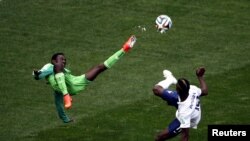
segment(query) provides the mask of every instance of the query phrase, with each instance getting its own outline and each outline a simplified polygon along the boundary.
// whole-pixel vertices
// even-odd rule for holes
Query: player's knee
[[[162,89],[164,89],[160,86],[156,86],[158,85],[154,86],[152,90],[153,92],[156,96],[160,96],[162,92]]]
[[[107,68],[104,64],[100,64],[95,67],[100,71],[103,71],[107,69]]]

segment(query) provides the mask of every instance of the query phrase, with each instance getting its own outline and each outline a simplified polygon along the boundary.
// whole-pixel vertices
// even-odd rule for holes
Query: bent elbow
[[[207,96],[208,94],[208,90],[207,89],[203,89],[202,92],[202,96]]]

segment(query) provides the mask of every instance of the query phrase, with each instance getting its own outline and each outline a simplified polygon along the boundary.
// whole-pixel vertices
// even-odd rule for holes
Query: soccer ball
[[[168,30],[172,27],[172,21],[170,17],[166,15],[160,15],[156,18],[156,22],[155,20],[156,24],[156,26],[157,30],[161,33],[163,33]]]

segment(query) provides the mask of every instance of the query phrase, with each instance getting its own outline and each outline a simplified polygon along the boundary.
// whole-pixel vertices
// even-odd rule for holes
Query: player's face
[[[64,55],[58,55],[55,61],[55,63],[58,63],[63,64],[64,68],[66,65],[66,59]]]

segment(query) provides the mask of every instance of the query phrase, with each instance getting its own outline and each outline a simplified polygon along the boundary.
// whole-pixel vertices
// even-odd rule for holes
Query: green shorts
[[[67,88],[68,92],[70,95],[74,95],[78,94],[83,90],[85,89],[87,85],[91,82],[90,80],[86,79],[85,74],[78,76],[76,76],[69,74],[66,73],[65,76],[65,81]],[[53,74],[48,77],[48,80],[54,91],[61,93],[60,88],[59,88],[55,79],[54,74]]]
[[[85,89],[86,87],[87,86],[88,86],[91,81],[87,79],[86,78],[84,73],[83,75],[79,76],[75,76],[68,81],[66,77],[65,80],[66,78],[66,83],[68,91],[71,95],[75,95],[79,93]]]

